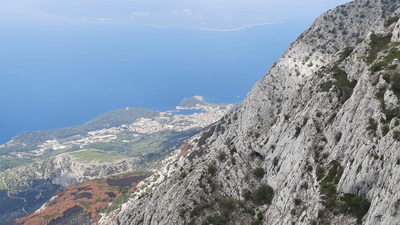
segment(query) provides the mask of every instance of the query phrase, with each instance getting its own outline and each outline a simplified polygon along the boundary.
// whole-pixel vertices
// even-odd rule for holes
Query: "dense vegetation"
[[[179,106],[185,108],[189,108],[196,107],[197,103],[198,104],[204,103],[198,99],[194,97],[190,97],[192,98],[185,98],[180,102]]]
[[[340,213],[345,214],[349,214],[357,218],[357,223],[360,224],[363,217],[369,210],[370,204],[367,200],[360,197],[354,194],[349,193],[339,194],[336,189],[337,185],[339,182],[343,173],[344,168],[340,164],[340,163],[335,160],[329,163],[330,169],[327,175],[320,182],[320,193],[322,201],[322,204],[326,207],[325,210],[320,211],[319,216],[321,220],[325,220],[328,214],[331,213],[336,214]]]
[[[47,224],[52,220],[57,219],[61,221],[64,219],[63,216],[69,210],[74,207],[81,207],[92,219],[96,221],[100,218],[98,213],[105,212],[109,212],[120,207],[125,202],[126,202],[130,195],[136,188],[134,181],[138,182],[147,177],[146,175],[138,175],[126,174],[127,178],[123,175],[112,179],[98,179],[67,187],[58,191],[56,198],[50,202],[45,210],[38,212],[17,220],[18,224],[24,222],[28,224]],[[118,179],[123,179],[125,180],[131,178],[132,182],[118,182]],[[114,181],[119,185],[110,185],[108,180]]]
[[[391,39],[391,37],[390,35],[382,36],[372,33],[370,36],[370,41],[371,39],[370,46],[371,48],[366,60],[370,64],[375,61],[378,55],[378,53],[382,51],[383,50],[387,49]]]
[[[329,91],[332,86],[335,85],[335,86],[339,91],[339,97],[342,103],[344,103],[352,94],[353,90],[357,83],[357,81],[356,80],[350,81],[346,72],[335,65],[334,67],[330,68],[325,71],[327,73],[332,74],[332,78],[336,79],[333,81],[329,81],[325,83],[321,86],[323,92],[324,91]]]
[[[32,132],[25,132],[18,135],[13,138],[14,141],[18,143],[28,143],[31,145],[36,145],[47,140],[71,137],[73,140],[73,136],[86,134],[87,132],[99,129],[108,128],[118,126],[125,124],[129,124],[133,122],[137,119],[141,117],[147,118],[151,118],[157,116],[158,112],[150,110],[138,108],[126,108],[105,113],[94,119],[88,122],[83,125],[63,128],[57,129],[40,131]]]
[[[7,224],[16,218],[26,216],[22,209],[24,207],[25,211],[29,213],[33,213],[45,203],[61,186],[52,184],[51,180],[47,179],[48,180],[35,180],[30,182],[30,187],[24,191],[17,194],[11,193],[9,194],[13,197],[9,197],[6,190],[0,190],[0,220],[1,220],[0,224]]]
[[[339,98],[341,103],[344,103],[347,99],[351,97],[353,90],[357,83],[357,80],[349,80],[348,75],[345,70],[340,67],[340,65],[346,58],[350,56],[353,51],[353,47],[347,47],[342,51],[338,60],[330,67],[323,67],[320,72],[322,77],[328,75],[335,80],[329,80],[323,83],[320,87],[322,91],[327,92],[334,86],[338,89]]]

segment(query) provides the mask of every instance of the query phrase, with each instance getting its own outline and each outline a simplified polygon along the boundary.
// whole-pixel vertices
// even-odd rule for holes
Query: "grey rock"
[[[337,200],[346,193],[356,195],[369,201],[371,205],[367,213],[361,220],[363,224],[399,224],[400,180],[399,150],[400,145],[394,136],[399,130],[395,117],[392,121],[384,121],[383,105],[389,108],[399,108],[397,96],[390,90],[389,85],[383,78],[384,73],[394,73],[385,69],[375,72],[370,70],[371,64],[379,61],[386,54],[383,50],[372,63],[366,60],[371,53],[371,34],[386,35],[392,33],[392,42],[398,42],[399,22],[385,27],[386,20],[400,15],[400,1],[358,0],[335,8],[320,16],[288,49],[281,58],[261,80],[257,82],[240,108],[226,116],[213,127],[194,137],[189,144],[193,147],[185,157],[178,152],[156,172],[157,176],[165,178],[154,181],[154,177],[143,183],[141,191],[113,215],[105,215],[100,224],[160,224],[201,224],[217,214],[222,214],[222,204],[217,199],[222,197],[234,200],[235,208],[227,223],[232,224],[248,224],[257,219],[257,215],[245,213],[238,202],[263,214],[262,224],[307,224],[328,221],[332,224],[356,224],[358,219],[352,214],[335,208],[331,209],[324,204],[324,197],[321,193],[321,184],[336,161],[344,170],[336,186]],[[263,184],[268,184],[275,191],[271,204],[260,205],[244,199],[245,190],[255,190]],[[266,174],[260,179],[253,174],[254,168],[263,168]],[[325,176],[318,180],[318,168],[324,168]],[[386,90],[381,100],[377,96],[380,89]],[[370,118],[377,123],[376,128],[369,127]],[[210,173],[209,165],[214,165],[215,174]],[[345,77],[339,78],[334,75],[345,73]],[[340,83],[339,79],[346,79],[348,83]],[[390,130],[383,130],[386,124]],[[227,157],[221,161],[221,154]],[[217,127],[224,127],[223,132]]]

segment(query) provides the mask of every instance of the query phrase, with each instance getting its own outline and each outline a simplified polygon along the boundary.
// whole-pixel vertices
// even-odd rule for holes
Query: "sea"
[[[82,124],[105,112],[126,107],[138,107],[162,111],[173,110],[183,98],[198,95],[203,96],[206,101],[216,103],[237,103],[243,100],[256,82],[267,73],[268,69],[284,52],[297,36],[311,24],[311,20],[306,19],[253,27],[232,31],[212,31],[174,27],[166,28],[121,24],[104,24],[98,23],[57,25],[47,24],[0,24],[0,144],[7,142],[15,135],[22,132],[51,129]]]

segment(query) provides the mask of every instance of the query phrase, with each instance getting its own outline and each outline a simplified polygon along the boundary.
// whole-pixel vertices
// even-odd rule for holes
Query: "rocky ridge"
[[[158,172],[156,181],[143,186],[144,194],[133,198],[118,212],[104,217],[101,223],[126,224],[355,224],[400,224],[400,197],[398,193],[400,186],[400,156],[398,152],[400,137],[400,73],[399,69],[400,51],[400,2],[392,0],[357,0],[331,10],[319,17],[288,49],[277,63],[273,65],[267,75],[257,82],[241,107],[189,141],[187,155],[178,154]]]

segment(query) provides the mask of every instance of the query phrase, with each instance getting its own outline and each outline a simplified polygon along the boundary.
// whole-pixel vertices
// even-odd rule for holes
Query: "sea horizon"
[[[1,90],[2,105],[0,126],[3,130],[0,134],[0,143],[6,143],[14,136],[22,132],[52,129],[80,125],[106,112],[127,107],[135,107],[161,111],[172,110],[184,98],[199,95],[204,97],[206,101],[214,103],[237,103],[243,100],[256,82],[265,75],[272,64],[277,61],[287,47],[308,24],[303,21],[291,21],[284,24],[272,24],[225,32],[179,28],[157,28],[145,26],[97,24],[58,27],[17,25],[17,29],[11,32],[12,27],[0,27],[6,31],[1,40],[5,47],[0,55],[0,71],[2,75]],[[287,30],[293,29],[288,35]]]

